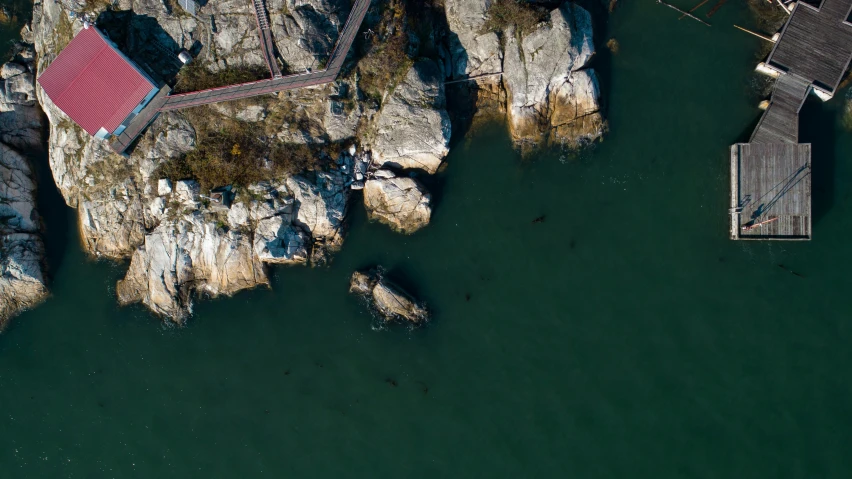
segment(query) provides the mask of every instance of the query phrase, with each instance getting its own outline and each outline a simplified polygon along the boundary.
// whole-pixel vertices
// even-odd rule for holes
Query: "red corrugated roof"
[[[92,136],[102,127],[111,134],[155,86],[144,76],[121,54],[106,39],[95,27],[81,30],[40,76],[38,81],[52,102]]]

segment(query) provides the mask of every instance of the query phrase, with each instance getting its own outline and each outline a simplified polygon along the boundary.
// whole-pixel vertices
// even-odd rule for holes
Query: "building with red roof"
[[[102,139],[121,134],[130,122],[151,100],[159,91],[157,85],[113,44],[106,36],[93,26],[88,26],[79,32],[40,76],[38,82],[55,105],[91,135]]]

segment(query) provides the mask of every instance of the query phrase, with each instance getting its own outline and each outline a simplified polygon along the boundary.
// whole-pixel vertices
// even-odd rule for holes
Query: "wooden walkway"
[[[131,121],[125,130],[114,138],[110,145],[113,150],[118,153],[123,154],[143,130],[154,121],[159,114],[159,109],[166,101],[171,90],[169,86],[163,86],[160,90],[143,110],[135,117]]]
[[[766,239],[811,240],[811,144],[798,144],[799,112],[809,92],[814,88],[824,99],[833,96],[852,59],[852,25],[847,20],[852,9],[852,0],[821,0],[817,8],[799,0],[765,63],[779,73],[769,106],[762,116],[748,144],[736,144],[731,147],[731,162],[730,235],[732,239]]]
[[[370,6],[371,0],[356,0],[336,43],[325,69],[313,72],[282,76],[274,55],[274,45],[266,14],[264,0],[252,0],[260,29],[262,50],[272,75],[270,79],[175,95],[168,95],[170,89],[165,86],[131,123],[126,130],[111,143],[112,149],[118,153],[123,154],[136,138],[156,117],[162,111],[168,111],[233,100],[328,83],[336,80],[351,46]]]
[[[823,0],[819,10],[803,2],[798,2],[766,62],[771,67],[788,74],[796,74],[830,94],[834,94],[852,59],[852,25],[846,21],[852,8],[852,0]]]
[[[798,143],[799,112],[810,90],[810,82],[793,73],[780,76],[776,83],[769,106],[762,117],[750,140],[751,143],[785,143],[794,144]]]
[[[272,35],[269,21],[264,0],[252,0],[253,5],[260,37],[260,42],[262,53],[269,68],[273,78],[280,78],[282,75],[274,54],[275,46]]]
[[[773,239],[808,240],[811,236],[811,146],[807,144],[736,144],[731,147],[731,239]],[[742,227],[772,220],[764,225],[746,230]]]
[[[162,111],[175,110],[207,104],[246,98],[271,93],[289,90],[327,83],[334,81],[339,73],[348,52],[370,5],[370,0],[357,0],[342,31],[325,69],[313,72],[292,75],[200,91],[169,96],[166,102],[160,109]]]

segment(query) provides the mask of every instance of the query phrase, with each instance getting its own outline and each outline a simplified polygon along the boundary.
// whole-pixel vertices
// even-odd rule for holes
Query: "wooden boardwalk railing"
[[[269,68],[273,78],[279,78],[283,75],[280,70],[274,54],[274,48],[275,46],[271,32],[269,19],[267,13],[264,0],[252,0],[253,5],[259,31],[261,50]]]
[[[164,105],[160,107],[160,111],[167,111],[232,100],[247,98],[264,94],[289,90],[322,84],[334,81],[339,73],[344,61],[370,5],[370,0],[356,0],[352,10],[333,50],[325,69],[313,72],[297,74],[194,92],[172,95],[168,97]]]
[[[328,83],[336,79],[369,7],[371,0],[356,0],[336,43],[325,69],[313,72],[282,76],[274,56],[274,45],[265,8],[264,0],[252,0],[254,6],[261,38],[261,47],[272,74],[272,78],[263,80],[187,93],[165,96],[171,90],[166,86],[111,144],[111,148],[122,155],[138,136],[156,117],[162,111],[168,111],[233,100]]]

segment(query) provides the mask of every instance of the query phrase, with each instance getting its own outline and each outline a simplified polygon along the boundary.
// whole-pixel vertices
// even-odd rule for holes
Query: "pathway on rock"
[[[247,98],[260,95],[327,83],[335,80],[343,64],[345,58],[370,5],[370,0],[357,0],[352,10],[325,69],[319,71],[292,75],[188,93],[169,96],[164,105],[160,107],[159,111],[167,111],[232,100]],[[274,63],[274,58],[268,58],[269,63]]]

